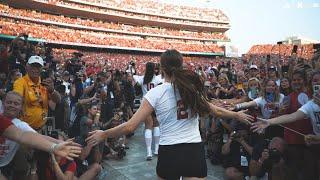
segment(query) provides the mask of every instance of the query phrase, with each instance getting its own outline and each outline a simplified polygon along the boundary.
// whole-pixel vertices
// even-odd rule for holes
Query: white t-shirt
[[[262,117],[265,119],[269,119],[271,116],[274,110],[274,108],[270,108],[266,105],[268,104],[266,100],[264,99],[266,98],[261,97],[254,99],[254,100],[259,108],[261,109]],[[284,97],[283,93],[282,95],[281,93],[280,96],[279,102],[276,102],[276,103],[278,107],[278,108],[282,105]]]
[[[320,106],[317,104],[312,100],[309,101],[298,110],[301,111],[310,119],[313,126],[313,130],[316,135],[320,135]]]
[[[161,82],[162,83],[166,82],[165,81],[164,76],[163,78],[161,74],[160,74],[156,76]]]
[[[145,96],[146,93],[151,89],[155,87],[159,84],[162,83],[162,79],[161,79],[157,76],[154,75],[153,78],[150,83],[146,84],[143,84],[144,78],[144,76],[142,76],[134,75],[133,77],[136,83],[138,83],[140,86],[141,84],[143,96]]]
[[[69,82],[63,81],[62,84],[63,85],[66,87],[65,92],[68,96],[70,93],[70,88],[71,84]]]
[[[281,81],[282,80],[278,79],[275,81],[278,87],[280,87]]]
[[[2,167],[8,165],[12,160],[15,155],[16,152],[19,148],[19,144],[15,142],[1,136],[0,139],[0,167]],[[12,123],[18,128],[24,131],[28,131],[37,132],[31,128],[28,124],[16,118],[12,120]]]
[[[169,145],[185,143],[197,143],[201,142],[201,138],[199,130],[199,116],[197,115],[191,118],[191,113],[190,109],[187,110],[183,108],[183,104],[180,102],[181,98],[178,92],[174,93],[174,90],[172,84],[166,82],[152,89],[146,94],[144,98],[149,102],[154,109],[160,126],[160,145]]]

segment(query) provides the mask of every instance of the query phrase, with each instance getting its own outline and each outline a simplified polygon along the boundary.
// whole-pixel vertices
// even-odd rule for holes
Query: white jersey
[[[164,76],[163,78],[161,74],[160,74],[156,76],[161,82],[162,83],[166,82],[165,81]]]
[[[0,167],[2,167],[8,165],[12,160],[15,155],[16,152],[19,148],[19,144],[15,142],[1,136],[0,139]],[[37,132],[31,128],[28,124],[16,118],[12,120],[12,123],[18,128],[24,131],[28,131]]]
[[[133,78],[137,84],[138,83],[142,88],[142,92],[144,97],[146,93],[151,89],[155,87],[159,84],[163,82],[162,81],[159,77],[154,75],[150,83],[146,84],[143,83],[144,77],[145,76],[142,76],[134,75]]]
[[[260,97],[255,99],[254,98],[254,103],[255,101],[257,105],[261,110],[262,115],[264,119],[269,119],[274,111],[275,109],[275,108],[271,108],[266,105],[268,104],[264,97]],[[284,96],[283,94],[280,94],[280,98],[278,102],[276,102],[277,106],[278,106],[277,109],[278,108],[283,104]]]
[[[312,100],[309,101],[298,110],[301,111],[310,119],[313,126],[313,130],[316,135],[320,135],[320,106],[317,104]]]
[[[197,143],[201,142],[201,138],[199,130],[199,116],[197,115],[191,118],[191,110],[185,108],[181,101],[181,98],[178,92],[174,93],[174,90],[172,84],[166,82],[154,88],[149,91],[144,97],[151,105],[155,111],[158,120],[160,125],[160,145],[169,145],[185,143]]]

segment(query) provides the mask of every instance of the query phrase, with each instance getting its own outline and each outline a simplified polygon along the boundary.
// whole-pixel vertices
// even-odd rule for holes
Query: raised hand
[[[57,145],[53,152],[55,155],[59,156],[64,157],[70,160],[74,160],[72,159],[79,156],[81,152],[81,148],[80,145],[71,141],[67,141],[62,143],[61,143]]]
[[[305,134],[304,139],[307,145],[318,144],[320,144],[320,136],[309,134],[310,135],[306,135]]]
[[[253,121],[254,123],[255,119],[253,116],[247,114],[245,113],[249,110],[243,110],[238,112],[237,111],[237,115],[236,117],[239,121],[244,123],[248,125],[251,125]]]
[[[262,133],[264,130],[265,129],[269,126],[270,126],[270,122],[269,124],[268,120],[260,118],[257,118],[258,121],[252,124],[251,130],[254,132]]]
[[[50,78],[46,78],[48,79],[45,79],[41,82],[43,86],[45,86],[49,92],[50,93],[54,91],[54,83],[52,79]]]
[[[100,130],[94,130],[96,131],[89,132],[89,136],[90,137],[86,138],[86,142],[89,144],[94,145],[100,144],[99,143],[104,141],[106,138],[104,131]]]

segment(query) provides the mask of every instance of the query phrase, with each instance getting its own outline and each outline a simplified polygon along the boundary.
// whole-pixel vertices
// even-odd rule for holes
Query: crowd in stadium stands
[[[270,45],[256,45],[252,47],[251,48],[247,54],[260,54],[258,55],[265,54],[263,55],[272,54],[279,54],[282,56],[286,57],[290,56],[292,51],[294,47],[294,45],[288,45],[284,44],[272,45],[268,44]],[[297,50],[297,55],[302,58],[307,59],[311,59],[313,55],[313,44],[306,44],[308,45],[303,45],[298,47]]]
[[[120,30],[124,32],[129,32],[146,33],[160,35],[164,35],[184,37],[192,38],[213,39],[228,40],[224,33],[202,32],[183,31],[177,30],[153,27],[148,27],[136,26],[121,24],[107,22],[97,21],[86,19],[68,17],[55,15],[39,12],[28,10],[21,9],[17,9],[4,5],[0,4],[0,12],[6,15],[11,15],[14,17],[24,17],[31,18],[34,20],[44,20],[61,23],[67,23],[73,25],[82,25],[86,27],[102,28],[107,29],[116,30]]]
[[[143,74],[146,62],[150,62],[159,63],[159,55],[141,55],[129,54],[97,52],[82,52],[83,55],[81,59],[85,62],[89,70],[87,72],[88,74],[92,74],[92,70],[96,72],[102,69],[106,66],[110,66],[113,69],[126,69],[128,64],[132,61],[135,61],[137,74]],[[218,62],[213,62],[211,57],[185,57],[184,61],[186,66],[196,70],[197,67],[212,66],[218,66]],[[72,58],[74,52],[78,52],[76,50],[66,49],[53,49],[53,53],[56,61],[64,63],[66,59],[67,60]],[[236,60],[231,60],[231,62],[237,64],[237,67],[240,68],[241,64],[236,63]]]
[[[122,1],[114,0],[83,0],[83,2],[89,2],[95,4],[99,4],[103,6],[110,6],[122,9],[130,10],[147,13],[151,13],[160,15],[164,15],[172,17],[178,17],[191,18],[200,20],[217,21],[229,21],[228,17],[220,10],[211,8],[200,8],[177,5],[168,4],[164,3],[160,3],[156,1],[140,0],[120,0]]]
[[[35,38],[43,38],[49,41],[62,42],[81,43],[102,45],[122,47],[136,48],[140,48],[158,50],[163,50],[175,47],[181,51],[198,52],[222,52],[223,50],[216,45],[211,43],[193,42],[187,42],[176,40],[168,40],[154,39],[148,38],[144,39],[140,37],[132,37],[121,35],[114,35],[103,33],[87,31],[62,28],[31,23],[13,20],[13,19],[2,18],[1,20],[2,28],[0,29],[0,33],[10,35],[16,35],[20,32],[24,32]]]
[[[74,9],[74,8],[86,11],[93,11],[97,13],[105,13],[115,15],[124,15],[132,18],[132,17],[149,20],[156,20],[168,22],[188,24],[195,25],[215,26],[222,27],[226,27],[228,28],[229,26],[224,24],[212,22],[206,22],[186,20],[176,19],[162,17],[156,16],[151,16],[142,14],[138,14],[129,12],[126,12],[109,9],[104,8],[100,7],[96,7],[85,5],[70,2],[60,1],[56,1],[55,4],[58,5],[62,5],[62,6]],[[47,4],[47,1],[43,1],[46,2]]]
[[[202,77],[207,97],[221,107],[236,111],[243,109],[249,109],[248,113],[255,117],[266,119],[274,123],[279,121],[278,117],[284,114],[298,112],[298,117],[294,114],[290,119],[299,117],[300,121],[284,124],[285,128],[278,126],[272,126],[264,121],[260,121],[251,128],[258,130],[257,134],[248,126],[232,119],[222,119],[214,116],[200,117],[207,120],[200,122],[202,140],[206,143],[207,155],[212,164],[219,165],[225,167],[225,179],[242,179],[247,176],[259,178],[268,176],[272,179],[276,177],[283,177],[283,179],[298,180],[306,179],[311,180],[319,178],[319,173],[317,169],[319,160],[319,132],[318,128],[319,116],[309,115],[315,111],[319,113],[320,87],[320,52],[315,52],[316,45],[306,45],[293,47],[286,45],[280,46],[280,56],[276,45],[253,46],[248,55],[242,58],[221,58],[184,57],[184,67]],[[1,100],[0,113],[7,110],[8,101],[4,97],[7,92],[14,91],[21,95],[25,102],[22,114],[34,112],[32,122],[27,115],[20,118],[40,133],[44,131],[52,137],[62,139],[75,137],[76,142],[82,145],[83,151],[80,157],[70,161],[57,156],[42,155],[38,153],[28,161],[17,158],[10,160],[5,164],[1,164],[1,176],[24,179],[28,176],[37,176],[41,179],[50,179],[51,177],[68,175],[91,179],[98,175],[103,178],[105,170],[101,171],[101,161],[112,158],[120,160],[130,152],[126,143],[126,136],[108,140],[104,144],[93,146],[84,142],[88,132],[97,129],[109,129],[127,121],[132,116],[133,110],[140,105],[135,103],[135,99],[141,97],[141,87],[133,81],[132,75],[144,74],[144,69],[146,62],[154,62],[155,75],[160,75],[159,68],[159,55],[147,55],[112,53],[92,50],[58,49],[53,48],[48,44],[40,43],[36,44],[29,42],[27,34],[21,34],[9,43],[2,42],[0,46],[1,68],[0,78]],[[32,34],[39,32],[38,39],[49,34],[36,28],[27,31]],[[53,28],[56,36],[61,36],[67,39],[69,35]],[[57,95],[56,104],[46,103],[53,95]],[[30,77],[34,79],[40,78],[42,83],[36,85],[31,82]],[[23,31],[26,27],[19,24],[12,24],[18,30]],[[303,59],[303,51],[310,53],[311,58]],[[17,156],[25,155],[26,151],[15,151]],[[0,154],[6,157],[11,150],[7,149]],[[19,162],[23,171],[16,166],[10,166]],[[1,150],[5,149],[6,144],[1,141]],[[23,88],[29,88],[28,93],[24,94]],[[284,55],[288,56],[288,61],[283,61]],[[79,36],[79,41],[87,37]],[[290,47],[289,53],[285,47]],[[4,117],[0,116],[2,122]]]

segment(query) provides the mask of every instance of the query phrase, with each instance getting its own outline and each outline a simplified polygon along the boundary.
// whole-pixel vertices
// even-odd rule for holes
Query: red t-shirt
[[[299,132],[303,134],[313,134],[312,124],[311,123],[309,119],[302,119],[304,120],[300,120],[290,123],[289,123],[283,125],[285,126]],[[305,144],[304,139],[304,137],[289,130],[285,129],[284,132],[284,137],[285,141],[289,144]],[[293,92],[289,94],[290,100],[290,106],[288,112],[289,114],[297,111],[301,106],[299,102],[298,101],[298,97],[301,92]]]
[[[5,130],[10,126],[13,125],[11,121],[13,119],[3,116],[4,115],[0,115],[0,135],[2,135]]]
[[[66,159],[67,158],[63,158],[59,161],[59,165],[63,173],[65,173],[67,171],[73,172],[75,175],[76,169],[76,165],[75,161],[71,161]],[[51,159],[49,159],[47,168],[46,169],[46,180],[55,180],[56,178],[55,173],[51,165]]]

